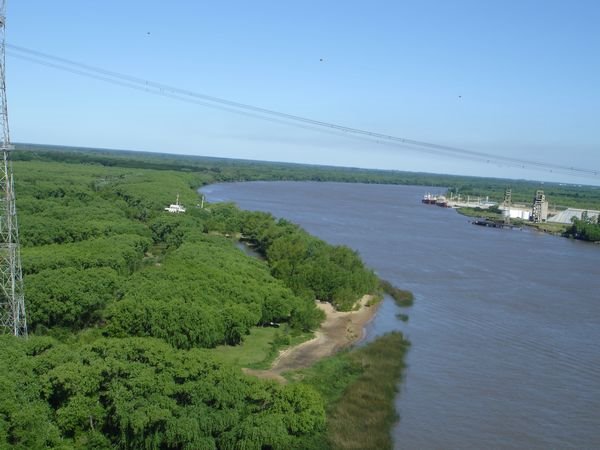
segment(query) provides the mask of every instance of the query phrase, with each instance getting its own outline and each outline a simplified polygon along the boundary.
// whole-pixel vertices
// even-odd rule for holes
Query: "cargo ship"
[[[428,194],[424,195],[421,201],[425,204],[436,204],[436,202],[438,197],[430,194],[431,193],[426,193]]]
[[[447,198],[443,195],[433,195],[429,193],[426,193],[428,194],[424,195],[421,201],[424,204],[436,205],[442,207],[449,207],[449,206]]]
[[[446,208],[449,207],[448,204],[448,202],[445,196],[438,196],[435,203],[438,206]]]

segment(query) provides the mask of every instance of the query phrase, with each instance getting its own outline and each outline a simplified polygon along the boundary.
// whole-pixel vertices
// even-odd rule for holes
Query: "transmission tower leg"
[[[2,160],[0,170],[0,309],[0,333],[10,333],[16,336],[27,336],[27,327],[24,298],[18,227],[14,191],[12,166],[10,158],[12,147],[10,143],[5,78],[5,0],[0,0],[0,150],[2,154]]]

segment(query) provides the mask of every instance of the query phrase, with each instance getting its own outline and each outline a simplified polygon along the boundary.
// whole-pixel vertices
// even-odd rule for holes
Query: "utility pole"
[[[5,22],[6,0],[0,0],[0,150],[2,154],[2,161],[0,165],[0,333],[27,337],[27,326],[24,299],[18,228],[13,183],[13,174],[10,154],[13,147],[10,143],[5,80]]]

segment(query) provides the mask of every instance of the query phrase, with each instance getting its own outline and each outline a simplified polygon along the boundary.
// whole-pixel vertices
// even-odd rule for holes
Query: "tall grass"
[[[409,344],[400,333],[393,333],[383,337],[349,356],[363,366],[363,373],[352,383],[347,388],[328,416],[327,425],[328,440],[333,449],[391,449],[393,445],[390,432],[392,426],[398,419],[393,402],[404,365],[403,356]]]
[[[324,434],[314,438],[309,442],[303,442],[304,448],[379,450],[393,448],[390,431],[392,426],[398,419],[394,406],[394,401],[404,365],[404,355],[410,344],[398,331],[383,336],[366,346],[342,353],[319,363],[309,369],[297,373],[290,377],[311,385],[321,393],[327,404],[327,426]]]
[[[400,289],[394,286],[389,282],[385,280],[381,279],[380,282],[380,286],[382,290],[393,298],[398,306],[404,307],[408,307],[413,305],[414,301],[414,296],[412,292],[405,290]]]

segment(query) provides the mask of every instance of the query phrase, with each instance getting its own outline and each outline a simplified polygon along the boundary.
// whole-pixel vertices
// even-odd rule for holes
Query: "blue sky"
[[[7,0],[7,42],[76,61],[218,97],[357,128],[483,152],[568,166],[600,169],[600,2],[594,1],[300,1],[207,2],[186,0],[162,1]],[[433,155],[415,150],[274,123],[132,90],[42,66],[7,55],[7,88],[12,141],[138,150],[268,160],[600,184],[600,178],[577,178],[567,175]]]

